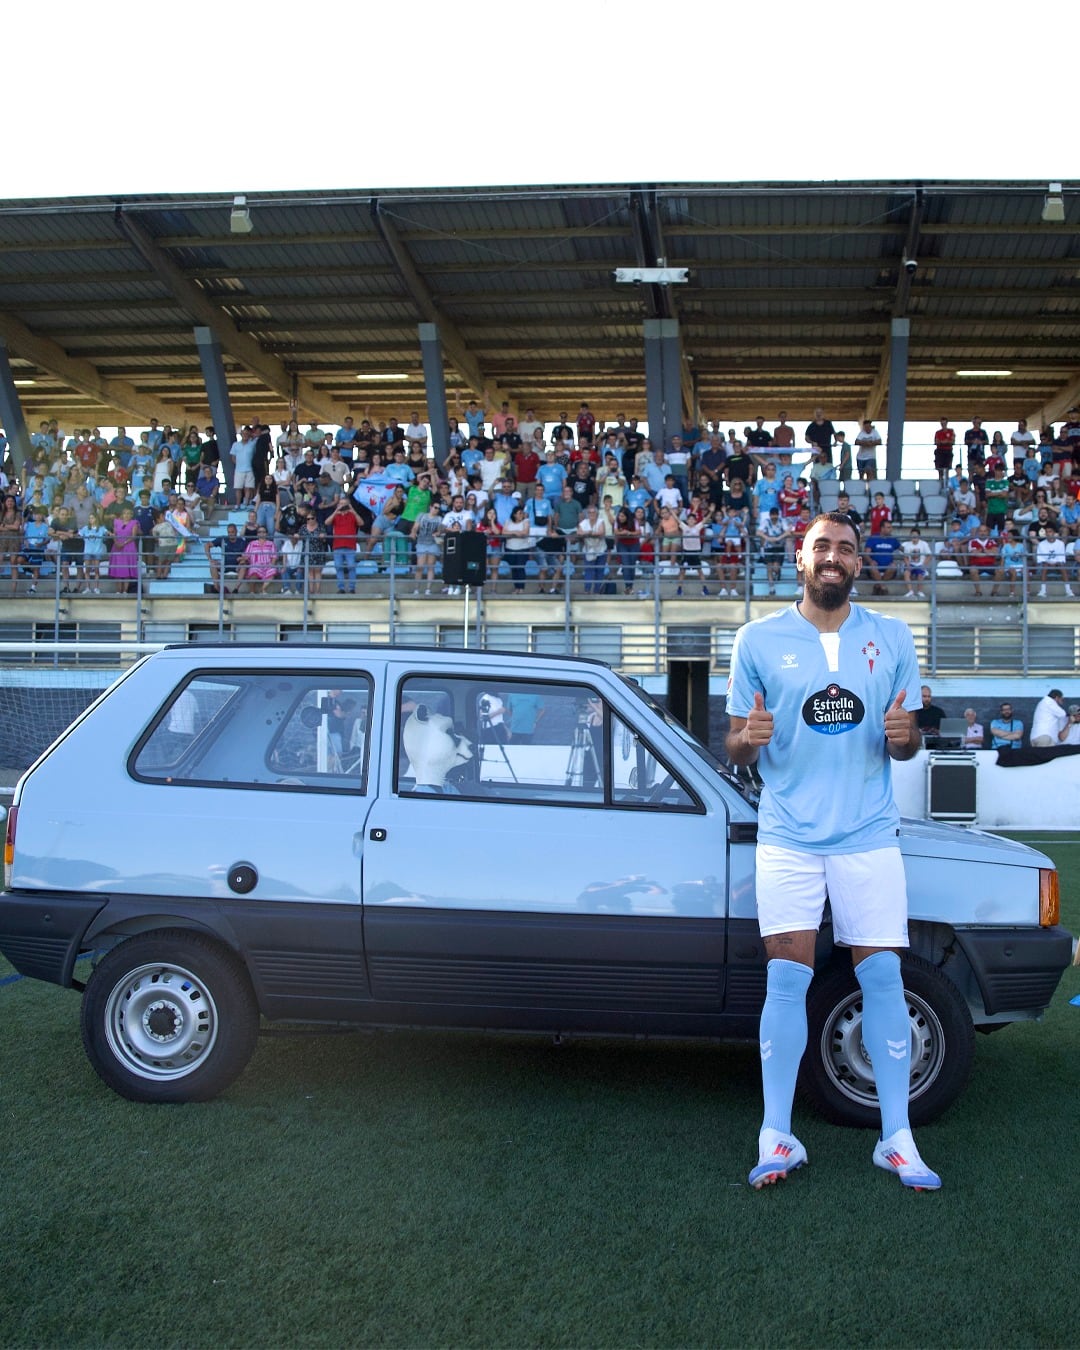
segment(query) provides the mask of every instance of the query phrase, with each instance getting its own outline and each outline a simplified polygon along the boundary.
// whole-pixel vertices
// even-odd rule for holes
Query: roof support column
[[[683,404],[682,381],[683,365],[681,343],[678,319],[661,319],[661,343],[664,378],[664,449],[668,449],[672,436],[682,432]],[[690,398],[688,412],[693,414],[693,399]]]
[[[438,324],[423,321],[418,326],[421,349],[430,432],[429,444],[438,466],[442,467],[448,451],[448,415],[442,347]]]
[[[910,320],[906,318],[895,318],[891,320],[886,469],[886,477],[892,481],[900,480],[902,472],[902,466],[907,387]]]
[[[223,362],[221,343],[210,328],[196,325],[194,332],[214,428],[225,478],[227,500],[233,501],[234,463],[231,452],[236,439],[235,425]]]
[[[26,484],[26,467],[32,458],[32,448],[18,393],[15,384],[6,340],[0,336],[0,416],[10,447],[13,461],[22,484]]]
[[[664,393],[662,345],[660,336],[661,320],[647,319],[644,324],[646,399],[649,434],[655,448],[663,444],[664,414]]]
[[[656,448],[667,448],[672,435],[680,433],[682,422],[682,392],[681,381],[682,365],[678,321],[670,319],[647,319],[644,324],[646,391],[650,438]]]

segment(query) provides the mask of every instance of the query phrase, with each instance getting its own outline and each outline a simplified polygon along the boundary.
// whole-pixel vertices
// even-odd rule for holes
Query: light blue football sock
[[[791,1114],[798,1070],[807,1042],[806,994],[814,971],[801,963],[775,958],[768,961],[766,1000],[761,1014],[759,1035],[764,1101],[763,1128],[771,1128],[786,1134],[791,1134]]]
[[[888,1140],[897,1130],[909,1128],[908,1106],[910,1079],[910,1032],[899,957],[894,951],[882,950],[866,958],[854,968],[863,993],[862,1040],[873,1067],[882,1119],[881,1137]]]

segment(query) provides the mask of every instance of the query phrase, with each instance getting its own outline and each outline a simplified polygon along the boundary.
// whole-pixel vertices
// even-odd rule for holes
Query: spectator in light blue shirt
[[[779,509],[779,495],[781,486],[778,481],[775,462],[765,463],[761,476],[754,485],[752,492],[755,502],[755,514],[759,520],[765,520],[774,507]]]
[[[545,461],[537,470],[537,480],[542,486],[548,501],[552,503],[559,500],[567,475],[565,467],[557,461],[554,451],[550,450],[545,453]]]
[[[542,482],[536,482],[534,489],[534,494],[527,501],[525,507],[526,516],[533,528],[545,529],[552,510],[552,504],[546,493]]]
[[[662,451],[656,450],[652,461],[644,466],[643,477],[653,497],[664,488],[666,479],[671,469]]]

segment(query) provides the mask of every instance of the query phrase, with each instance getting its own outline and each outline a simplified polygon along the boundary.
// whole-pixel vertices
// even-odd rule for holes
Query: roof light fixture
[[[356,380],[364,382],[403,381],[407,381],[411,376],[406,372],[400,373],[359,373],[355,375]]]
[[[965,378],[1006,378],[1012,376],[1013,372],[1011,370],[999,369],[963,369],[955,372],[958,377]]]
[[[688,280],[688,269],[672,267],[661,266],[652,268],[637,267],[633,268],[615,268],[614,273],[616,283],[651,284],[665,286],[676,284],[685,284]]]
[[[1065,219],[1065,208],[1063,196],[1063,186],[1061,182],[1050,182],[1048,186],[1049,189],[1042,208],[1041,219],[1043,223],[1062,223]]]
[[[252,232],[253,228],[250,211],[247,205],[246,196],[237,194],[234,198],[230,218],[230,231],[234,234],[248,234]]]

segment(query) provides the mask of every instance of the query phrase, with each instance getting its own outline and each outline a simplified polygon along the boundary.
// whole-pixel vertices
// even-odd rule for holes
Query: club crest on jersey
[[[873,674],[874,664],[877,657],[881,655],[880,651],[871,639],[862,649],[862,653],[867,659],[869,671]]]
[[[822,690],[812,694],[805,701],[802,710],[803,721],[815,732],[828,735],[835,735],[850,731],[861,723],[865,715],[865,708],[858,695],[834,683]]]

